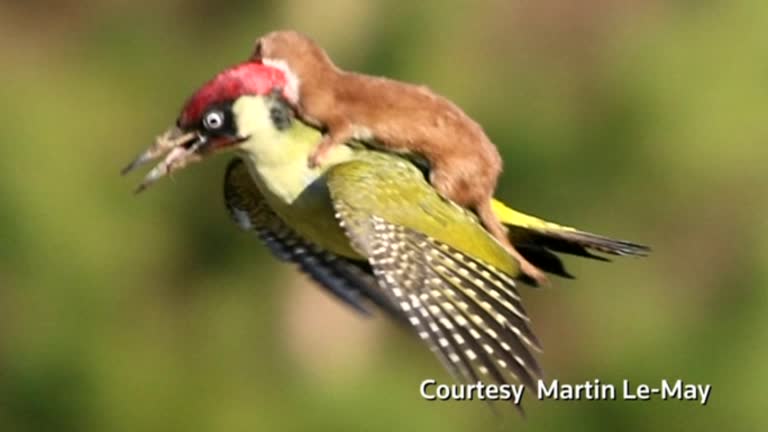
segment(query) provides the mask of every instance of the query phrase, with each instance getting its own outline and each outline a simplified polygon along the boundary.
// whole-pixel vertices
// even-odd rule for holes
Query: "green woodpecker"
[[[238,157],[229,164],[224,181],[225,202],[235,221],[246,230],[255,231],[278,258],[294,262],[313,279],[359,311],[367,313],[372,303],[412,327],[458,381],[503,384],[515,379],[530,387],[542,373],[532,352],[540,349],[514,284],[521,276],[518,263],[479,223],[476,215],[441,197],[428,181],[428,169],[405,156],[373,150],[360,141],[333,147],[322,167],[310,168],[306,161],[321,137],[321,132],[299,121],[283,96],[287,77],[279,70],[252,60],[226,69],[200,88],[185,105],[175,125],[125,169],[124,173],[165,154],[164,160],[148,173],[139,190],[173,171],[225,149],[235,149]],[[619,255],[646,255],[648,247],[619,241],[551,223],[514,211],[494,199],[492,207],[509,232],[509,240],[532,264],[549,273],[570,277],[554,251],[601,259],[590,251]]]

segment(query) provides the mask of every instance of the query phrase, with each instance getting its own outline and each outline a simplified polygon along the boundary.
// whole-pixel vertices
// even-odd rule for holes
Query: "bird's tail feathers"
[[[629,241],[614,239],[554,223],[519,212],[494,199],[491,206],[500,220],[507,228],[510,241],[523,256],[535,266],[547,272],[568,278],[572,277],[565,269],[561,261],[553,252],[569,254],[604,261],[610,260],[593,252],[618,256],[646,256],[650,251],[649,247]]]

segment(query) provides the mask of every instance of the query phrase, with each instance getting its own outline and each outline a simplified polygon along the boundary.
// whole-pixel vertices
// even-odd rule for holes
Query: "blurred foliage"
[[[768,3],[763,1],[543,0],[536,2],[485,1],[202,1],[137,2],[121,0],[9,1],[0,2],[0,123],[0,431],[434,430],[443,432],[481,429],[576,430],[762,430],[768,426],[764,385],[768,382],[767,212],[768,110]],[[582,228],[652,244],[655,253],[645,260],[620,260],[610,265],[569,259],[578,281],[557,281],[551,289],[523,292],[545,351],[541,358],[549,377],[572,383],[588,381],[654,383],[667,377],[714,385],[709,406],[693,402],[539,402],[527,396],[528,419],[494,417],[483,403],[429,403],[418,397],[418,383],[425,378],[449,379],[425,348],[384,319],[362,320],[306,281],[292,267],[275,262],[253,237],[237,231],[223,210],[220,186],[225,157],[197,166],[137,198],[130,193],[138,178],[119,178],[118,170],[174,119],[185,97],[216,71],[245,57],[257,35],[286,26],[315,35],[343,67],[427,84],[454,99],[484,124],[506,158],[506,169],[498,194],[519,209]]]

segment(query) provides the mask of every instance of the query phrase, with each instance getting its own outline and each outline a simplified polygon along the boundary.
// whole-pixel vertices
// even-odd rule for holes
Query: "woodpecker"
[[[523,277],[517,260],[484,229],[475,214],[442,197],[429,182],[428,167],[404,156],[373,148],[363,141],[353,141],[331,148],[322,167],[310,167],[306,162],[323,133],[299,119],[285,96],[286,75],[280,70],[252,60],[227,68],[197,90],[184,106],[175,126],[159,136],[156,142],[123,170],[125,174],[141,165],[165,156],[147,175],[137,190],[141,191],[169,173],[220,152],[234,150],[237,157],[228,164],[224,180],[225,206],[241,228],[255,232],[277,258],[298,264],[300,269],[351,307],[367,315],[376,306],[411,328],[458,381],[469,383],[507,384],[516,380],[532,388],[542,372],[534,354],[542,349],[517,291],[516,280]],[[603,254],[644,256],[650,248],[635,243],[607,238],[525,215],[493,199],[492,208],[509,230],[509,239],[530,262],[548,273],[571,278],[556,252],[604,260]]]

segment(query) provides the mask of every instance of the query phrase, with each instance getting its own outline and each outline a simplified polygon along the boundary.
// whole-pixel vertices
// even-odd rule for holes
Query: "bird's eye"
[[[223,113],[218,110],[214,110],[209,112],[204,116],[203,121],[203,125],[206,129],[211,130],[217,130],[223,127],[225,118]]]

